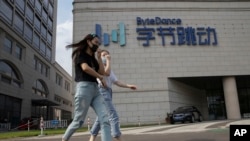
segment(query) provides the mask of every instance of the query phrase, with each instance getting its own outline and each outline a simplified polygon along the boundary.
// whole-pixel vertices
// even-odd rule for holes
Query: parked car
[[[32,129],[39,129],[39,122],[40,122],[39,118],[27,117],[28,118],[23,118],[20,122],[18,126],[18,129],[21,130],[27,130],[28,128],[28,124],[29,126],[29,128]],[[29,125],[28,123],[29,120]]]
[[[183,106],[185,107],[180,107],[173,111],[173,112],[170,117],[170,121],[172,125],[173,124],[176,122],[180,122],[184,123],[184,122],[188,121],[192,123],[196,121],[197,121],[201,122],[203,119],[200,111],[194,106]]]

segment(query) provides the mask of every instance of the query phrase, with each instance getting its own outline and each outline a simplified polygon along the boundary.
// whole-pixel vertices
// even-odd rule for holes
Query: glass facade
[[[17,98],[12,97],[5,95],[4,95],[0,93],[0,119],[4,121],[5,122],[11,122],[11,127],[14,128],[12,127],[17,127],[19,122],[20,122],[21,110],[21,106],[22,100]]]
[[[240,111],[243,118],[246,114],[250,114],[250,76],[244,76],[246,77],[240,76],[238,77],[236,77],[237,85],[238,96],[240,107]]]
[[[41,0],[17,0],[13,2],[7,1],[8,0],[3,0],[1,3],[1,11],[0,9],[1,14],[8,24],[15,29],[18,34],[25,39],[29,44],[35,48],[37,48],[40,53],[49,61],[51,61],[52,57],[51,50],[49,51],[51,52],[46,53],[46,47],[52,48],[52,36],[51,32],[53,32],[53,15],[54,9],[53,4],[48,0],[39,1]],[[42,44],[42,48],[40,50],[40,44]],[[44,39],[44,42],[39,40]],[[46,46],[44,51],[44,44]],[[38,34],[34,33],[36,32],[40,34]]]

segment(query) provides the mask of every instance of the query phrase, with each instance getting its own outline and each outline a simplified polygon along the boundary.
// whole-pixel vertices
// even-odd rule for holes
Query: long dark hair
[[[85,36],[84,39],[83,39],[80,41],[76,43],[70,44],[66,46],[67,49],[72,48],[74,49],[72,53],[72,58],[74,61],[74,63],[76,58],[79,54],[80,55],[81,52],[86,52],[87,48],[88,48],[88,44],[87,41],[90,40],[90,41],[94,39],[95,37],[100,38],[95,34],[89,34]]]

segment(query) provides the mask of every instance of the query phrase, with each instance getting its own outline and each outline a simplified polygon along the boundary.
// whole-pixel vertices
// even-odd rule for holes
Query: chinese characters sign
[[[155,19],[151,19],[147,18],[148,19],[143,19],[139,17],[137,17],[137,24],[138,26],[143,25],[143,27],[139,27],[135,29],[138,34],[137,40],[142,40],[144,41],[143,46],[148,47],[146,46],[150,46],[150,42],[151,40],[155,40],[156,36],[160,37],[162,42],[162,46],[164,46],[168,43],[172,45],[202,45],[217,45],[218,43],[215,28],[207,27],[195,27],[197,28],[191,27],[185,27],[181,26],[181,19],[162,19],[158,17],[155,17]],[[146,25],[159,25],[156,28],[146,27]],[[166,40],[166,37],[170,37],[170,41]]]

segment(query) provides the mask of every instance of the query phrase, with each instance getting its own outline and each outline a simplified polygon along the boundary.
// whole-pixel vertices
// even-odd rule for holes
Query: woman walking
[[[103,98],[100,94],[98,90],[98,85],[96,79],[100,79],[101,82],[104,87],[106,86],[103,75],[104,73],[104,69],[101,57],[101,53],[98,49],[100,43],[98,36],[94,34],[88,34],[85,38],[77,43],[71,44],[65,47],[69,48],[73,48],[74,50],[72,54],[72,57],[74,61],[76,87],[74,99],[75,104],[74,115],[73,121],[71,123],[68,127],[62,138],[62,141],[68,141],[73,134],[77,129],[81,127],[86,117],[86,115],[90,106],[92,107],[99,118],[101,128],[102,136],[101,134],[102,141],[112,141],[110,129],[110,124],[109,124],[107,111],[105,106],[105,102]],[[97,60],[95,56],[96,51],[97,53]]]
[[[114,106],[112,102],[112,84],[114,84],[120,87],[127,88],[129,88],[133,90],[135,90],[138,88],[134,85],[126,84],[118,80],[114,73],[111,69],[111,58],[109,52],[106,50],[102,50],[101,55],[104,65],[105,76],[104,79],[107,84],[107,87],[105,87],[99,86],[99,90],[102,96],[104,97],[108,112],[109,116],[109,120],[111,125],[111,133],[114,138],[118,141],[121,141],[121,133],[119,123],[119,117]],[[100,121],[99,117],[97,117],[95,122],[90,132],[91,132],[91,136],[89,141],[95,141],[97,135],[101,127],[100,126]]]

